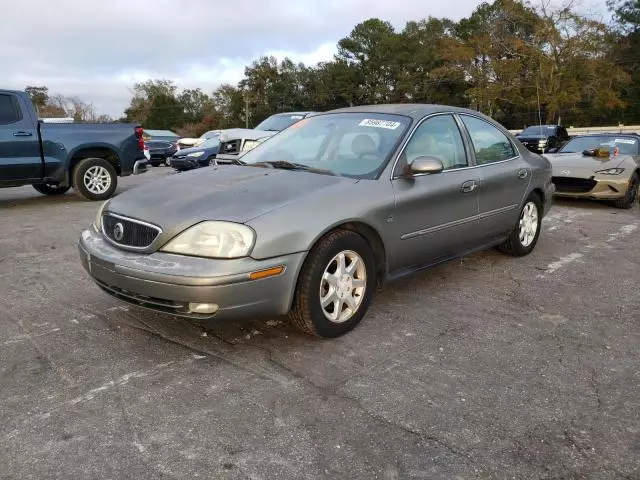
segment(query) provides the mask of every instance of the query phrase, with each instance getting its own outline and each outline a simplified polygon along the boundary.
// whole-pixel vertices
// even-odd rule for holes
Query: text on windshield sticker
[[[385,120],[367,119],[363,119],[359,124],[359,126],[365,126],[372,127],[389,129],[394,130],[398,128],[401,124],[400,122],[389,121]]]
[[[636,143],[636,140],[630,139],[622,139],[616,138],[615,141],[615,143],[619,143],[633,145]]]

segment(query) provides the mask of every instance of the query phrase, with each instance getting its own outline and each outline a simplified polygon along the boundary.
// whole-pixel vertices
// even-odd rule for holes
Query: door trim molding
[[[476,215],[438,225],[412,232],[406,233],[401,236],[401,240],[405,240],[425,235],[450,228],[485,219],[493,216],[502,214],[517,208],[518,204],[513,204]]]

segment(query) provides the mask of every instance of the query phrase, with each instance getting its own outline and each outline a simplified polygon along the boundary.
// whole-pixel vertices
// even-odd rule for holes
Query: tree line
[[[438,103],[475,109],[491,116],[511,129],[539,123],[559,123],[576,126],[593,126],[640,123],[640,0],[609,0],[608,5],[615,21],[608,25],[579,12],[571,0],[560,7],[548,0],[539,0],[535,3],[512,0],[497,0],[483,3],[468,17],[457,22],[444,18],[429,18],[408,22],[399,32],[388,22],[373,18],[356,25],[349,35],[338,41],[335,59],[312,66],[263,56],[245,68],[244,77],[236,85],[224,84],[210,94],[198,89],[179,90],[171,80],[157,79],[135,84],[131,101],[122,121],[138,122],[149,128],[172,129],[185,136],[196,136],[209,129],[253,126],[275,112],[303,110],[323,111],[353,105],[384,103]]]

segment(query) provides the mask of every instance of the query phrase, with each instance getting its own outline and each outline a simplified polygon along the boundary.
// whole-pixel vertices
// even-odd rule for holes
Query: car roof
[[[274,116],[281,116],[300,115],[307,115],[312,113],[316,113],[317,112],[309,111],[297,111],[295,112],[282,112],[271,115]]]
[[[376,105],[365,105],[352,107],[348,107],[331,110],[324,113],[346,113],[350,112],[359,113],[377,113],[402,115],[410,117],[414,119],[420,119],[429,114],[443,112],[466,113],[472,114],[495,122],[495,120],[488,118],[479,111],[464,108],[435,104],[380,104]]]

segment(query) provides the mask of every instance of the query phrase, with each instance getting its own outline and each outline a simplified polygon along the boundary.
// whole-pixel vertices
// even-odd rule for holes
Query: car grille
[[[103,215],[102,224],[103,232],[112,242],[126,247],[145,248],[151,245],[161,232],[160,228],[146,223],[107,213]]]
[[[542,150],[541,149],[538,142],[522,142],[524,146],[528,149],[533,152],[538,153]]]
[[[598,182],[592,178],[587,179],[571,177],[552,177],[552,181],[556,187],[556,191],[560,193],[585,193],[591,191]]]
[[[117,286],[107,284],[99,280],[94,278],[95,282],[102,290],[118,299],[140,307],[188,318],[199,319],[211,318],[214,315],[193,313],[189,312],[188,303],[168,300],[155,297],[150,297],[139,294],[135,292],[128,291]]]
[[[240,152],[241,139],[236,139],[238,140],[233,140],[226,142],[221,143],[219,147],[219,154],[236,154]]]

